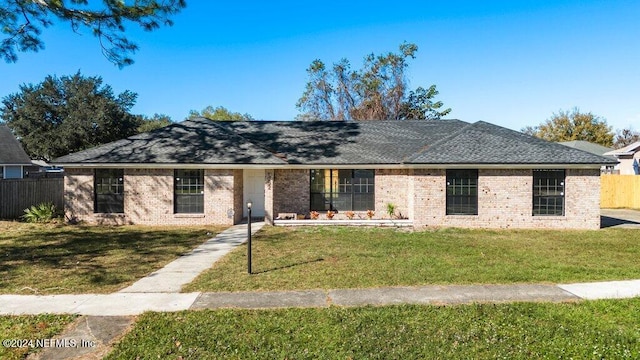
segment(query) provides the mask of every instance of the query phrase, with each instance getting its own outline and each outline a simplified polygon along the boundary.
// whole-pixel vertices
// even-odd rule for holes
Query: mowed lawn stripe
[[[426,306],[414,305],[348,308],[257,310],[218,310],[188,311],[177,313],[147,313],[141,316],[135,327],[117,346],[107,359],[157,358],[188,359],[504,359],[572,358],[577,359],[637,359],[640,355],[640,327],[640,299],[630,299],[558,304],[542,303],[525,303],[492,305]]]
[[[640,277],[640,231],[629,229],[611,229],[594,231],[520,230],[488,230],[442,229],[418,232],[408,232],[403,230],[371,228],[321,227],[301,228],[266,227],[253,238],[253,275],[248,275],[246,267],[246,246],[240,246],[187,286],[182,291],[228,291],[356,288],[440,284],[564,283],[573,282],[636,279]]]

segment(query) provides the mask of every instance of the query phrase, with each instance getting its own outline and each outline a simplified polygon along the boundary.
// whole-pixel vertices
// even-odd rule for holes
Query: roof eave
[[[119,164],[111,163],[57,163],[54,165],[69,168],[127,168],[150,169],[174,169],[178,168],[183,169],[314,169],[323,168],[346,169],[460,169],[564,169],[599,169],[604,165],[613,165],[613,163],[605,163],[565,164],[546,164],[540,163],[520,164],[498,163],[494,164],[490,163],[485,164],[471,163],[445,164],[446,163],[416,164],[412,163],[392,164],[377,164],[373,163],[361,164],[332,164],[328,163],[316,164],[177,164],[173,163],[169,164],[165,163],[160,164],[148,163],[144,164],[136,163],[123,163]]]

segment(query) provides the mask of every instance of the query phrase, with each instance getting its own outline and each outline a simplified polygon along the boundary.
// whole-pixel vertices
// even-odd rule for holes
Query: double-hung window
[[[315,169],[310,171],[310,206],[311,210],[320,211],[325,211],[329,210],[336,211],[358,211],[373,210],[375,207],[375,175],[374,170],[325,169]]]
[[[94,213],[124,213],[124,169],[96,169],[94,179],[94,205]]]
[[[176,169],[174,172],[174,213],[204,213],[204,170],[180,169]]]
[[[478,169],[452,169],[446,171],[446,215],[478,215]]]
[[[533,216],[564,216],[565,174],[565,170],[533,170]]]

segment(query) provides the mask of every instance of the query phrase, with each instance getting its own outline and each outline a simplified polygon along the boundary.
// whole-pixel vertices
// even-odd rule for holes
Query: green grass
[[[297,228],[266,227],[253,238],[253,269],[256,274],[248,275],[246,271],[246,246],[239,247],[186,287],[183,291],[224,291],[357,288],[387,286],[437,284],[545,283],[557,283],[640,278],[640,231],[632,229],[611,229],[595,231],[499,230],[480,230],[446,229],[413,233],[389,229],[365,229],[329,227]]]
[[[30,340],[49,339],[63,331],[66,326],[74,320],[77,316],[69,315],[39,315],[35,316],[0,316],[0,340],[13,339],[23,339]],[[23,347],[19,348],[0,346],[0,359],[7,360],[20,359],[24,359],[27,353],[37,352],[39,349]]]
[[[80,226],[48,224],[30,224],[15,222],[0,222],[0,293],[31,294],[76,293],[105,293],[115,291],[130,284],[165,265],[223,229],[222,227],[153,227],[131,226],[116,227]]]
[[[173,313],[147,313],[141,316],[134,328],[115,348],[107,359],[159,358],[166,359],[485,359],[537,359],[541,358],[610,359],[640,359],[640,299],[557,304],[525,303],[492,305],[428,306],[405,305],[401,306],[346,308],[259,310],[210,310]]]

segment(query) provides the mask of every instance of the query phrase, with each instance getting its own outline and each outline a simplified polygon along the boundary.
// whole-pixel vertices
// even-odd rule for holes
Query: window
[[[95,196],[95,206],[94,211],[97,213],[124,213],[124,184],[123,180],[124,174],[124,169],[96,169],[94,178],[95,180],[94,188]]]
[[[375,208],[375,181],[374,170],[355,170],[319,169],[310,171],[310,194],[311,202],[310,206],[311,210],[320,211],[325,211],[329,210],[338,211],[346,211],[350,210],[359,211],[363,211]]]
[[[564,200],[565,170],[533,170],[533,216],[564,216]]]
[[[174,182],[175,186],[174,193],[174,213],[204,213],[204,170],[174,170]]]
[[[5,166],[4,171],[4,178],[9,179],[19,179],[23,178],[23,170],[22,166]]]
[[[447,188],[446,205],[446,215],[478,215],[478,170],[459,170],[447,170],[446,175]]]

